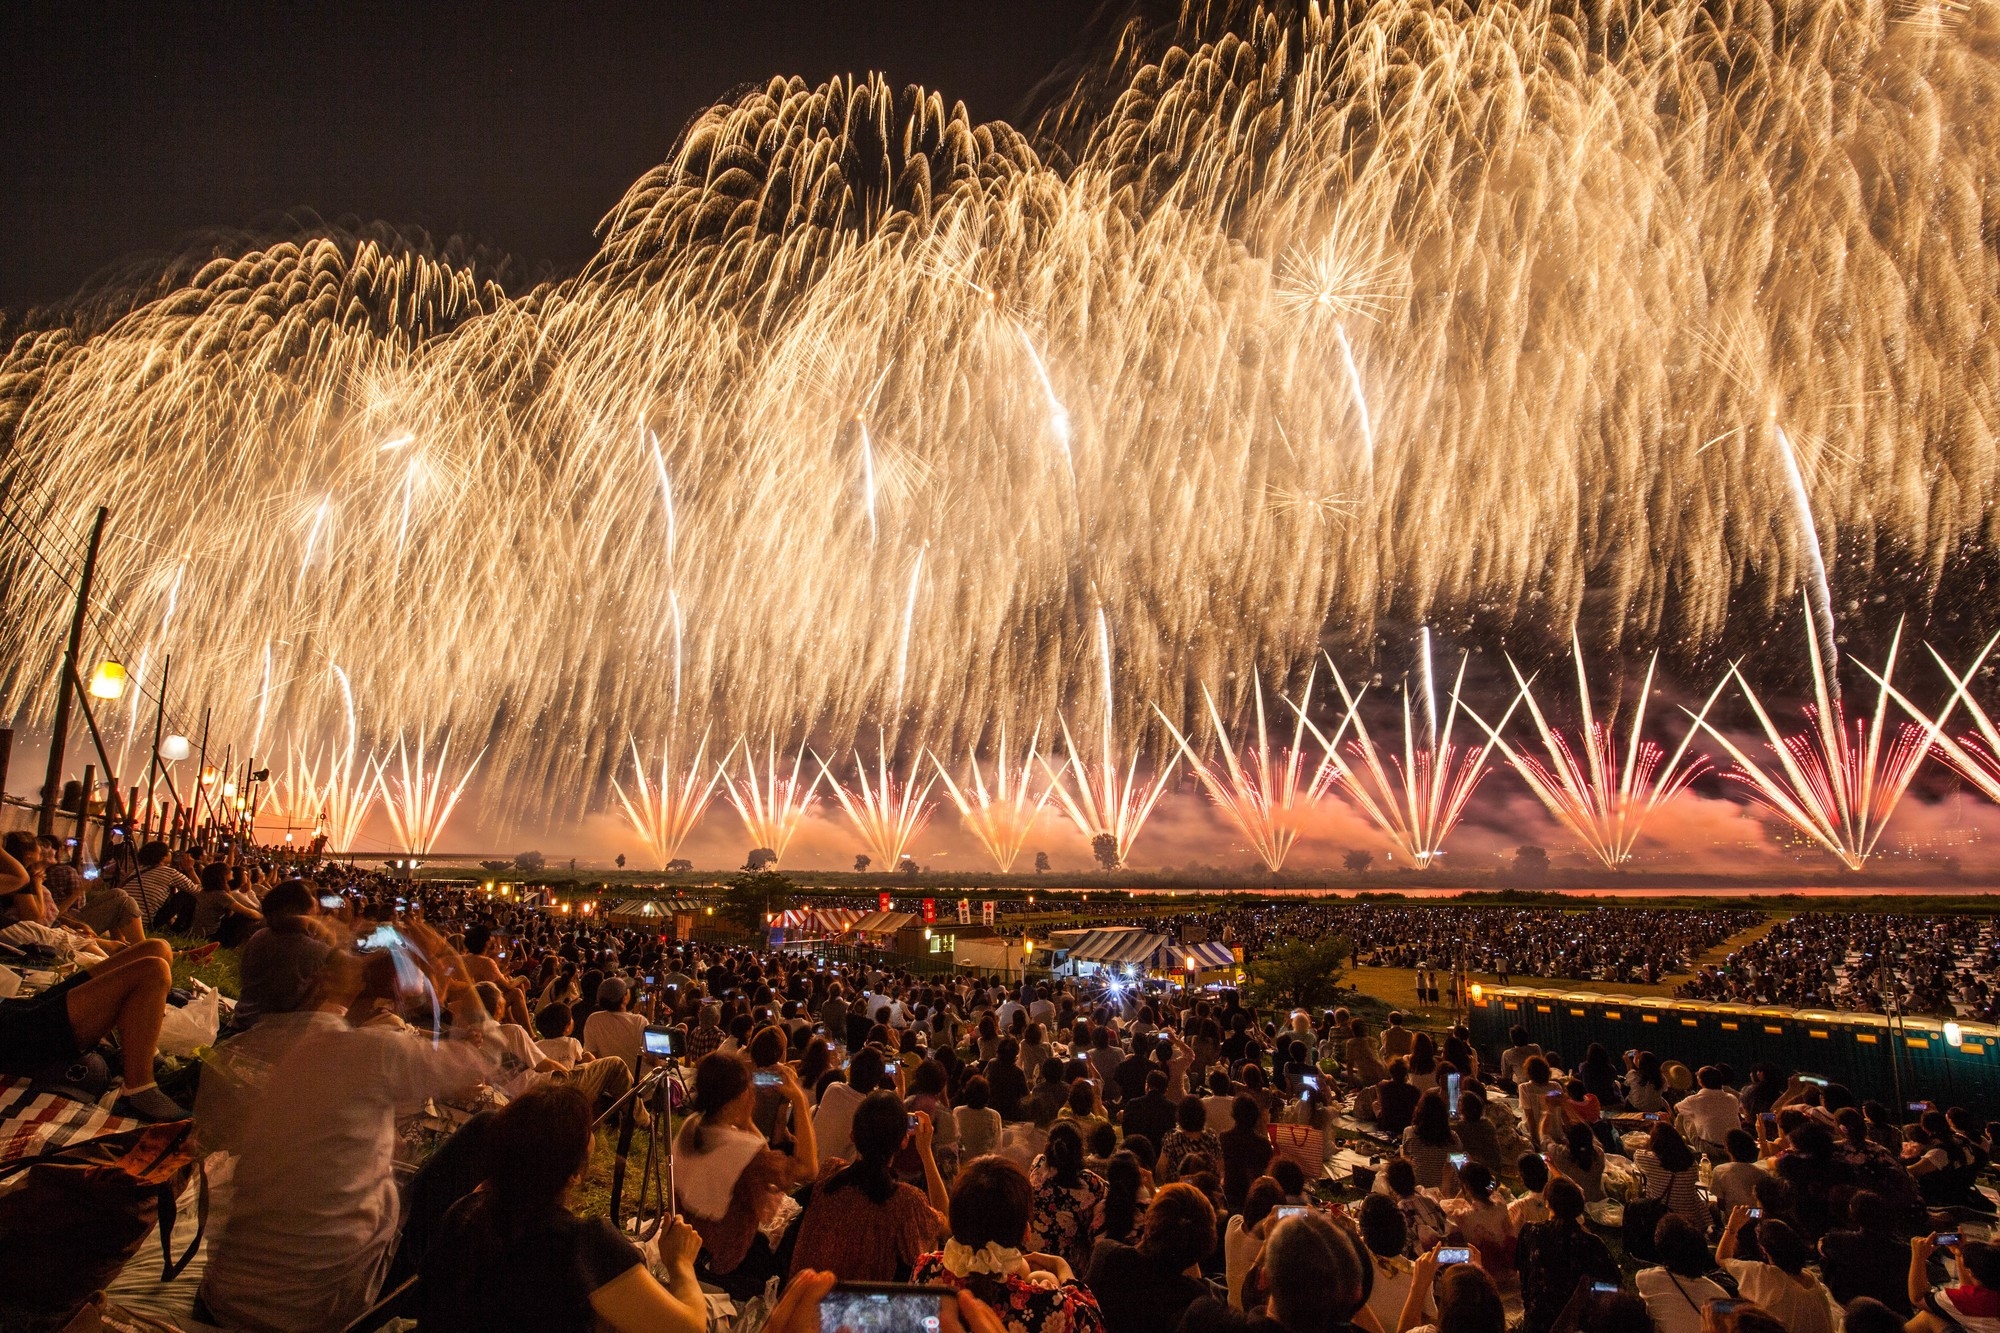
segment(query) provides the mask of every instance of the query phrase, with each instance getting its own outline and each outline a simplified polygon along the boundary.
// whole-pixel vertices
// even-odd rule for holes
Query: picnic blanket
[[[33,1081],[24,1078],[0,1078],[0,1163],[9,1163],[25,1157],[39,1156],[84,1139],[137,1128],[142,1122],[113,1115],[102,1103],[81,1101],[50,1091],[36,1091]]]

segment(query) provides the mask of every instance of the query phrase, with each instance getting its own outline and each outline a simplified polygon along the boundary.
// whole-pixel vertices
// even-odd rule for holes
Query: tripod
[[[622,1229],[621,1206],[639,1108],[645,1105],[652,1115],[652,1129],[638,1179],[638,1190],[632,1213],[640,1242],[653,1240],[673,1210],[671,1120],[671,1087],[686,1088],[678,1072],[679,1058],[671,1057],[650,1071],[598,1118],[594,1125],[601,1125],[615,1115],[620,1119],[609,1194],[609,1217],[613,1226]],[[647,1210],[649,1193],[656,1207],[649,1217]]]

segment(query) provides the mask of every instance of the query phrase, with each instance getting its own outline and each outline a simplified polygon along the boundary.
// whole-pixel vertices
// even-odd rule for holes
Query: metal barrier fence
[[[1468,1008],[1474,1042],[1484,1050],[1505,1049],[1512,1026],[1526,1027],[1532,1040],[1573,1066],[1593,1041],[1615,1053],[1639,1048],[1693,1068],[1727,1062],[1743,1080],[1752,1066],[1766,1062],[1786,1072],[1818,1075],[1848,1088],[1860,1099],[1876,1099],[1899,1109],[1911,1100],[1930,1100],[1942,1107],[1963,1106],[1984,1118],[2000,1118],[2000,1027],[1922,1017],[1891,1018],[1879,1015],[1606,995],[1594,992],[1483,986]]]

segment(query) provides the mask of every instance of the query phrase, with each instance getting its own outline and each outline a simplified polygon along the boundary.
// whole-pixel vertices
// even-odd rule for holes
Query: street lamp
[[[128,682],[126,668],[114,659],[108,659],[99,663],[89,680],[88,691],[93,698],[108,700],[118,700],[125,693]]]

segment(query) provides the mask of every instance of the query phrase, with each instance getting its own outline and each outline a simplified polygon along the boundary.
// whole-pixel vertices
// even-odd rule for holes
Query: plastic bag
[[[214,1044],[220,1023],[218,996],[213,989],[203,988],[202,993],[183,1007],[166,1007],[157,1043],[158,1053],[191,1058],[199,1049]]]

